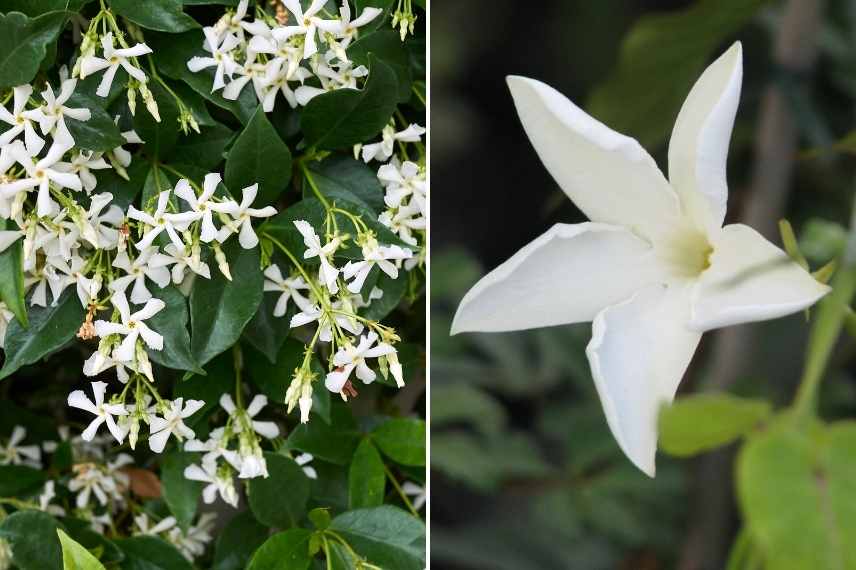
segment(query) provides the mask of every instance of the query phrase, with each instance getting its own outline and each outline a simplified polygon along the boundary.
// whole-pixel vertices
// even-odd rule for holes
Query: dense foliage
[[[4,2],[0,16],[0,250],[0,335],[4,352],[0,392],[0,568],[42,569],[153,568],[367,568],[421,569],[425,566],[425,528],[420,512],[425,501],[424,318],[426,215],[424,5],[388,0],[328,1],[41,0]]]

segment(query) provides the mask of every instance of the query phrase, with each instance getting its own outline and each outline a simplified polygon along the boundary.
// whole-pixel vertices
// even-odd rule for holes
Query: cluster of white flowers
[[[142,512],[134,517],[135,536],[158,536],[175,546],[188,561],[192,562],[204,553],[207,544],[211,542],[213,538],[211,533],[217,516],[213,513],[205,513],[200,516],[196,523],[190,526],[185,533],[179,526],[176,519],[172,516],[168,516],[153,524],[146,512]]]
[[[359,28],[371,22],[383,12],[379,8],[367,7],[353,20],[348,0],[343,0],[338,17],[325,13],[326,0],[313,0],[305,11],[299,0],[281,0],[285,7],[276,19],[258,9],[251,20],[247,20],[249,0],[242,0],[237,8],[228,12],[213,26],[204,28],[204,49],[211,55],[194,57],[186,63],[192,72],[214,67],[212,92],[222,90],[223,98],[236,100],[249,83],[266,113],[272,111],[280,94],[292,108],[306,104],[317,95],[342,88],[357,88],[359,80],[368,76],[368,69],[361,65],[357,66],[347,57],[347,49],[358,33]]]

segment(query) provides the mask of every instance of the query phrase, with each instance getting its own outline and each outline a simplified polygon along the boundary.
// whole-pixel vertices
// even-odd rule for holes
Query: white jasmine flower
[[[167,536],[168,540],[178,549],[187,560],[192,562],[194,558],[205,554],[206,545],[212,540],[211,531],[216,518],[216,514],[208,512],[201,515],[196,525],[190,527],[186,534],[181,531],[180,527],[175,527],[170,530]]]
[[[14,87],[13,92],[13,109],[10,113],[4,106],[0,105],[0,120],[11,127],[0,135],[0,146],[6,146],[23,132],[26,149],[30,156],[37,156],[41,151],[45,142],[36,132],[32,124],[31,116],[25,109],[33,90],[30,84]]]
[[[214,460],[202,461],[202,466],[192,464],[185,468],[184,473],[184,477],[190,480],[207,483],[202,492],[203,501],[207,504],[213,503],[218,493],[225,503],[237,508],[239,498],[231,474],[218,472],[218,466]]]
[[[112,203],[113,195],[108,192],[92,195],[89,209],[85,213],[81,231],[81,236],[97,249],[113,250],[118,246],[119,234],[117,228],[125,218],[122,209]]]
[[[348,47],[355,36],[359,28],[364,26],[371,22],[384,11],[382,9],[374,7],[365,7],[360,15],[352,21],[350,5],[347,0],[343,0],[342,5],[339,10],[340,14],[340,18],[336,20],[317,20],[316,24],[319,29],[325,32],[332,34],[341,40],[334,46],[332,46],[336,53],[337,57],[343,61],[348,61],[344,50]]]
[[[219,232],[217,239],[222,243],[232,233],[239,232],[239,244],[245,249],[251,249],[260,243],[252,225],[252,218],[266,218],[276,214],[276,209],[270,205],[260,209],[250,207],[257,195],[258,183],[242,189],[242,200],[239,204],[232,200],[221,203],[211,203],[209,209],[227,214],[234,219],[234,224],[224,225]]]
[[[273,264],[264,270],[265,279],[264,284],[264,291],[269,292],[281,292],[274,309],[273,315],[276,317],[281,317],[285,315],[287,311],[289,301],[296,295],[303,297],[299,292],[301,290],[308,290],[308,285],[302,277],[298,276],[287,278],[283,278],[280,270],[277,265]]]
[[[38,445],[20,445],[26,437],[27,430],[22,426],[16,425],[13,429],[12,433],[6,445],[0,444],[0,465],[26,465],[37,469],[41,469],[41,451]]]
[[[171,272],[173,284],[180,285],[184,280],[186,270],[189,269],[194,273],[210,280],[210,269],[206,262],[201,261],[201,252],[198,243],[191,247],[184,245],[179,249],[173,244],[169,244],[163,248],[165,253],[155,253],[149,260],[149,267],[154,268],[165,267],[172,265]]]
[[[237,433],[249,429],[269,439],[272,439],[279,436],[280,431],[278,427],[274,422],[254,420],[255,416],[267,405],[268,401],[265,395],[259,394],[254,397],[249,406],[245,410],[237,408],[230,394],[223,394],[219,401],[221,407],[231,416],[235,419],[233,428]]]
[[[110,169],[110,165],[105,161],[101,153],[96,153],[89,151],[80,150],[74,156],[70,162],[57,163],[56,169],[61,171],[76,174],[80,179],[87,194],[91,193],[97,186],[97,180],[92,170]]]
[[[320,20],[315,15],[322,10],[328,0],[313,0],[308,8],[304,13],[300,0],[282,0],[287,9],[294,15],[297,25],[284,26],[275,28],[270,32],[276,40],[283,41],[296,36],[303,36],[303,58],[306,59],[318,52],[316,40],[317,24]]]
[[[36,161],[30,152],[20,142],[12,143],[10,151],[17,161],[25,170],[28,177],[3,184],[0,189],[6,198],[14,197],[17,193],[38,188],[37,205],[37,214],[41,217],[50,215],[59,210],[50,195],[50,183],[52,182],[61,188],[67,188],[77,191],[82,190],[82,183],[78,175],[68,172],[63,172],[63,166],[57,165],[61,158],[75,144],[67,132],[63,134],[58,131],[54,138],[54,142],[45,157]]]
[[[133,262],[126,251],[118,252],[111,266],[124,270],[128,275],[114,279],[109,286],[112,291],[124,293],[129,285],[133,283],[130,301],[136,304],[142,304],[152,299],[152,295],[146,286],[145,281],[147,277],[153,281],[162,289],[170,283],[170,271],[163,266],[152,266],[149,261],[159,249],[155,246],[141,250]]]
[[[95,417],[81,435],[84,441],[92,441],[100,425],[106,422],[109,431],[118,442],[122,443],[126,434],[116,423],[113,416],[122,416],[128,413],[121,403],[111,404],[104,401],[107,383],[98,381],[91,383],[94,397],[94,402],[88,398],[82,390],[75,390],[68,397],[68,405],[92,413]]]
[[[671,401],[704,331],[735,324],[774,318],[803,310],[830,291],[754,230],[740,223],[722,227],[727,201],[726,161],[728,144],[738,104],[742,77],[742,56],[739,42],[709,67],[694,86],[678,116],[669,148],[669,182],[637,141],[608,129],[544,83],[516,76],[508,82],[527,134],[548,170],[574,202],[593,222],[573,225],[556,225],[483,279],[462,299],[451,332],[517,330],[594,320],[593,335],[586,352],[609,425],[620,447],[644,473],[654,476],[658,409]]]
[[[134,516],[134,522],[137,528],[133,535],[158,535],[168,531],[177,525],[177,520],[172,516],[165,517],[154,525],[150,525],[149,518],[145,512],[142,512],[138,515]]]
[[[339,349],[332,359],[333,365],[337,367],[334,371],[328,373],[325,382],[327,389],[335,393],[341,393],[343,387],[353,371],[356,371],[356,376],[366,384],[373,382],[377,374],[367,366],[365,359],[370,358],[375,358],[395,353],[395,348],[385,342],[379,342],[375,345],[378,338],[376,332],[372,331],[366,335],[362,336],[357,346],[347,345]]]
[[[315,232],[314,228],[307,221],[301,220],[295,220],[293,223],[303,237],[306,248],[303,255],[304,259],[318,258],[320,263],[319,279],[325,284],[330,293],[334,294],[338,292],[338,286],[337,281],[339,270],[333,265],[332,260],[333,256],[341,244],[340,238],[336,237],[322,246],[319,236]]]
[[[403,241],[411,245],[415,246],[419,243],[412,233],[419,231],[424,231],[427,226],[427,221],[416,204],[409,204],[405,206],[403,205],[396,209],[384,211],[378,218],[378,221],[385,225]]]
[[[56,498],[55,485],[55,480],[48,480],[45,485],[42,492],[38,498],[40,510],[55,516],[65,516],[66,514],[65,509],[59,506],[51,504],[51,501]]]
[[[363,324],[341,313],[345,307],[342,300],[332,303],[332,313],[316,305],[311,304],[308,300],[301,300],[296,297],[292,297],[302,310],[293,316],[290,322],[290,328],[294,328],[317,321],[320,329],[319,340],[323,342],[329,342],[333,339],[332,329],[331,314],[338,327],[355,335],[359,335],[363,330]]]
[[[377,176],[386,189],[384,201],[389,208],[399,208],[408,196],[411,200],[410,204],[418,207],[419,213],[423,216],[427,215],[427,204],[426,200],[427,188],[425,173],[417,164],[409,161],[399,164],[396,158],[392,163],[381,166]]]
[[[113,352],[113,359],[122,362],[133,362],[137,339],[141,337],[147,346],[154,350],[163,350],[163,337],[146,325],[144,321],[152,317],[165,307],[165,303],[159,299],[151,299],[138,311],[131,313],[126,296],[123,291],[115,291],[111,297],[111,301],[120,314],[121,323],[99,320],[94,323],[96,334],[101,338],[113,334],[124,335],[122,342]]]
[[[183,179],[179,180],[174,189],[174,194],[187,202],[192,211],[187,213],[195,220],[201,219],[201,228],[200,239],[207,244],[217,238],[218,232],[213,223],[213,210],[211,206],[215,204],[211,199],[222,179],[220,173],[209,173],[204,178],[202,191],[198,197],[187,180]]]
[[[179,248],[183,247],[184,243],[177,232],[184,231],[187,227],[196,217],[194,213],[187,213],[177,214],[167,213],[171,191],[165,190],[159,193],[155,212],[151,214],[137,209],[131,204],[128,208],[127,217],[141,222],[149,228],[136,245],[139,250],[146,250],[164,230],[174,245]]]
[[[62,128],[65,128],[65,117],[67,116],[79,121],[88,121],[91,117],[91,111],[86,108],[70,108],[65,105],[73,94],[78,80],[65,78],[61,83],[59,96],[55,95],[51,85],[47,84],[45,90],[41,93],[44,103],[37,109],[24,112],[25,116],[39,123],[42,134],[46,135],[54,131],[58,124],[62,122]]]
[[[117,70],[121,66],[132,77],[142,83],[148,81],[145,73],[127,58],[138,57],[153,52],[145,43],[139,43],[131,48],[114,49],[114,38],[111,31],[100,38],[104,57],[100,58],[93,55],[85,56],[80,65],[80,74],[81,80],[91,74],[101,71],[106,70],[95,93],[101,97],[107,97]]]
[[[308,453],[304,453],[299,455],[295,458],[295,462],[301,467],[304,473],[308,478],[313,480],[317,479],[317,473],[315,469],[309,464],[314,458],[313,454]]]
[[[373,237],[365,241],[362,247],[363,260],[356,262],[349,261],[344,267],[342,271],[345,280],[352,280],[347,288],[352,293],[359,293],[371,269],[376,265],[386,274],[393,279],[398,279],[398,267],[391,261],[399,261],[411,258],[413,254],[411,250],[402,248],[396,245],[388,246],[380,246]]]
[[[299,404],[301,424],[309,422],[309,416],[313,403],[313,389],[312,385],[314,378],[314,374],[307,368],[301,367],[295,371],[295,374],[287,390],[285,397],[285,403],[287,406],[287,412],[289,413]]]
[[[382,140],[377,143],[367,144],[362,147],[362,159],[367,163],[372,160],[376,160],[380,162],[386,162],[393,155],[395,142],[417,142],[421,141],[421,136],[425,134],[426,130],[417,124],[411,124],[407,128],[400,132],[396,132],[394,126],[388,125],[382,130]]]
[[[195,435],[193,431],[184,424],[183,420],[191,416],[204,406],[204,402],[199,400],[188,400],[185,404],[182,397],[170,402],[170,408],[160,417],[151,417],[150,426],[149,446],[151,450],[160,454],[164,449],[170,435],[174,434],[179,439],[193,439]]]
[[[93,464],[79,464],[75,466],[76,475],[69,482],[68,486],[70,491],[77,494],[75,500],[77,508],[83,510],[88,508],[91,495],[94,494],[99,504],[103,506],[107,505],[109,497],[118,495],[118,489],[115,480]],[[109,524],[109,512],[107,514],[107,524]]]
[[[203,31],[205,38],[203,48],[210,53],[210,57],[193,56],[187,63],[188,69],[195,73],[207,68],[216,67],[212,93],[226,86],[225,77],[227,75],[231,78],[237,65],[230,53],[240,44],[240,40],[234,35],[228,32],[219,37],[213,27],[204,27]]]

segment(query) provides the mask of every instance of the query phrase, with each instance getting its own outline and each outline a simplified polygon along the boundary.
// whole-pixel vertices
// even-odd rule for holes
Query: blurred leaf
[[[271,124],[261,106],[259,106],[246,126],[236,140],[227,157],[224,178],[226,185],[235,196],[240,196],[239,191],[258,182],[258,194],[253,206],[258,208],[273,203],[289,184],[291,176],[292,155],[288,147],[279,136]]]
[[[142,27],[157,31],[177,33],[200,27],[198,23],[190,17],[183,13],[181,0],[147,0],[143,3],[136,0],[110,0],[110,5],[115,12]]]
[[[245,511],[238,514],[227,523],[217,539],[212,570],[244,570],[253,554],[265,541],[267,534],[267,528],[255,520],[251,511]]]
[[[292,529],[274,535],[267,539],[253,556],[247,570],[304,570],[308,568],[311,562],[308,552],[308,545],[312,533],[304,529]]]
[[[164,456],[161,468],[161,478],[163,498],[172,513],[183,530],[186,532],[195,517],[201,491],[203,487],[202,483],[185,478],[184,473],[185,468],[192,464],[198,459],[198,455],[179,451],[172,451]]]
[[[259,265],[260,261],[258,248],[247,250],[241,248],[237,240],[232,240],[223,247],[223,251],[231,267],[232,281],[228,280],[213,266],[211,279],[196,279],[190,297],[190,309],[192,333],[191,342],[193,355],[199,365],[203,365],[216,355],[231,347],[239,338],[244,327],[253,317],[262,298],[263,277]]]
[[[15,316],[19,324],[26,328],[29,324],[26,305],[24,299],[26,291],[24,284],[22,254],[22,240],[19,239],[0,254],[0,299]],[[15,226],[8,220],[0,220],[0,230],[9,230]]]
[[[257,520],[271,527],[285,528],[296,527],[305,514],[310,492],[310,482],[300,466],[292,459],[275,453],[264,453],[270,477],[259,477],[249,480],[248,491],[249,505]]]
[[[506,414],[504,408],[494,399],[486,393],[473,387],[461,384],[434,386],[432,393],[431,421],[434,426],[460,422],[466,422],[474,426],[484,434],[490,436],[499,435],[506,422]]]
[[[814,441],[804,434],[785,428],[774,429],[751,438],[741,452],[737,466],[738,497],[753,540],[763,552],[767,567],[797,570],[824,568],[850,568],[856,557],[856,543],[845,538],[856,533],[856,511],[852,507],[852,498],[856,488],[856,424],[843,423],[832,426],[821,434],[821,439]]]
[[[370,439],[364,439],[360,443],[355,452],[349,470],[349,509],[381,506],[383,504],[386,479],[383,461],[378,451]]]
[[[371,436],[372,441],[378,446],[383,453],[395,461],[403,465],[421,466],[425,465],[426,455],[426,437],[425,422],[422,420],[406,418],[388,420],[373,430]]]
[[[425,566],[425,526],[421,521],[398,508],[390,505],[386,505],[375,508],[352,510],[336,517],[329,528],[342,535],[355,551],[364,556],[372,563],[385,568],[400,570],[422,570]]]
[[[122,570],[193,570],[192,566],[174,546],[155,536],[141,535],[128,538],[119,539],[115,542],[125,555],[125,559],[122,565]]]
[[[77,296],[72,289],[66,289],[56,304],[45,307],[31,306],[29,314],[29,328],[23,329],[17,320],[9,323],[5,338],[5,360],[0,373],[0,379],[6,378],[23,366],[34,363],[57,350],[74,337],[84,319],[84,312]]]
[[[12,497],[17,496],[23,493],[36,491],[43,485],[46,479],[46,474],[41,470],[23,465],[0,465],[0,497]]]
[[[790,258],[804,269],[808,270],[809,266],[807,261],[800,250],[797,240],[790,222],[786,219],[781,219],[778,224],[780,233],[785,250]]]
[[[715,51],[749,21],[766,0],[699,0],[683,10],[640,17],[623,41],[617,66],[605,82],[595,89],[588,102],[588,111],[612,129],[637,139],[643,146],[652,150],[665,142],[684,99],[711,57],[718,55]],[[628,96],[633,98],[633,105],[627,105]]]
[[[805,223],[800,234],[799,246],[808,258],[815,262],[826,262],[839,256],[843,251],[847,241],[847,230],[838,223],[816,218],[812,218]]]
[[[23,510],[11,514],[0,523],[0,537],[8,541],[12,548],[12,557],[14,562],[20,570],[63,570],[62,551],[57,532],[59,525],[53,517],[43,512],[34,510]]]
[[[312,421],[305,424],[301,424],[294,428],[287,439],[287,443],[290,448],[309,453],[316,457],[338,465],[345,465],[349,463],[358,444],[360,435],[357,429],[349,408],[338,402],[331,405],[331,421],[329,425],[324,422]]]
[[[104,570],[104,565],[86,549],[67,535],[67,534],[60,529],[56,529],[62,548],[63,570]]]
[[[396,107],[397,79],[390,66],[375,58],[371,58],[370,74],[362,91],[351,89],[340,89],[316,96],[304,107],[301,117],[301,126],[308,146],[331,150],[349,147],[362,143],[378,134],[389,121]]]
[[[300,366],[304,356],[305,346],[299,341],[292,339],[286,339],[275,359],[275,365],[263,358],[250,358],[246,359],[250,377],[254,383],[271,401],[284,402],[286,392],[296,368]]]
[[[663,406],[659,415],[659,446],[664,452],[674,455],[684,457],[708,451],[726,445],[750,432],[771,415],[771,405],[766,401],[741,398],[725,394],[699,394],[678,399],[670,406]]]
[[[10,12],[5,15],[0,14],[0,88],[9,88],[29,83],[36,75],[42,61],[47,55],[48,44],[55,42],[66,21],[66,14],[63,10],[42,14],[35,18],[30,18],[18,12]]]

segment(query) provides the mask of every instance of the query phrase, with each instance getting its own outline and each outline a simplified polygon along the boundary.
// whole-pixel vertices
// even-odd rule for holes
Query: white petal
[[[772,319],[800,311],[810,306],[830,291],[829,287],[820,283],[793,261],[782,251],[750,227],[737,223],[723,228],[719,236],[712,245],[714,250],[710,258],[711,266],[701,275],[693,294],[691,327],[701,331],[742,323]]]
[[[507,79],[520,117],[527,134],[544,165],[567,195],[592,221],[622,225],[636,230],[652,240],[664,229],[675,226],[675,219],[681,215],[679,201],[653,159],[635,140],[613,131],[584,112],[557,91],[541,82],[512,75]]]
[[[729,143],[740,97],[742,78],[742,45],[738,42],[705,70],[688,95],[677,118],[669,146],[669,177],[688,213],[694,217],[700,228],[717,229],[721,226],[725,217],[728,191],[726,176],[726,166]]]
[[[689,285],[667,287],[655,285],[643,289],[631,299],[603,310],[594,321],[592,338],[586,350],[595,383],[609,426],[621,449],[636,466],[650,476],[654,477],[657,437],[657,421],[660,407],[671,402],[696,349],[701,333],[691,331],[686,327],[689,310]]]
[[[276,423],[269,421],[253,421],[252,424],[254,431],[260,435],[269,439],[279,437],[280,431]]]
[[[466,295],[459,306],[452,328],[452,334],[470,331],[492,332],[517,330],[590,321],[604,308],[626,299],[645,285],[665,282],[665,271],[658,263],[651,246],[627,230],[603,224],[586,223],[574,225],[557,224],[479,281]]]
[[[161,453],[164,449],[171,432],[169,429],[165,429],[157,433],[149,435],[149,446],[152,451],[156,453]]]

